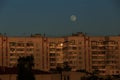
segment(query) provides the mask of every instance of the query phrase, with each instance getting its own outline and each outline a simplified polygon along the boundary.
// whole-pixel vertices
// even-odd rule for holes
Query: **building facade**
[[[0,35],[0,66],[7,67],[12,67],[16,66],[17,60],[20,56],[24,56],[33,55],[34,57],[35,69],[38,69],[48,71],[51,69],[55,69],[57,65],[58,66],[61,66],[64,62],[68,62],[73,71],[83,69],[87,71],[91,72],[95,70],[99,70],[101,75],[105,74],[103,75],[109,74],[107,75],[116,74],[120,74],[120,36],[88,36],[80,32],[78,33],[70,35],[72,36],[58,37],[50,37],[42,36],[39,34],[32,35],[30,36],[16,37],[12,37],[4,35]]]

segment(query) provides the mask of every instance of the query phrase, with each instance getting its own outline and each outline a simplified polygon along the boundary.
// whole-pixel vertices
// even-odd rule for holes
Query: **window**
[[[97,51],[92,51],[92,54],[98,54]]]
[[[50,48],[49,50],[51,51],[55,51],[55,48]]]
[[[33,51],[33,49],[32,48],[28,48],[27,51]]]
[[[41,51],[39,50],[41,49],[36,49],[37,52]]]
[[[24,43],[17,43],[17,46],[22,47],[24,47]]]
[[[76,50],[78,48],[76,47],[72,47],[73,50]]]
[[[15,50],[15,48],[10,48],[10,51],[14,52]]]
[[[81,47],[79,47],[79,50],[81,50]]]
[[[63,43],[59,41],[58,42],[57,46],[62,47],[63,45]]]
[[[50,61],[56,61],[56,59],[54,58],[50,58]]]
[[[82,64],[82,61],[79,61],[80,64]]]
[[[24,51],[24,49],[22,48],[18,48],[17,51]]]
[[[91,41],[91,45],[97,45],[97,41]]]
[[[97,46],[92,46],[91,48],[93,49],[97,49]]]
[[[16,58],[10,58],[10,61],[16,61]]]
[[[79,44],[82,44],[82,42],[79,42]]]
[[[50,53],[50,56],[55,56],[55,53]]]
[[[57,56],[60,56],[59,52],[58,54],[57,52]]]
[[[97,69],[99,67],[96,66],[92,66],[93,69]]]
[[[55,66],[55,63],[50,63],[50,66]]]
[[[61,51],[61,49],[56,49],[56,51]]]
[[[119,73],[119,71],[116,71],[116,73]]]
[[[15,55],[10,53],[10,56],[14,56]]]
[[[70,80],[70,78],[67,74],[67,77],[66,75],[62,77],[64,77],[64,80]]]
[[[50,42],[49,45],[50,46],[55,46],[55,43],[54,42]]]
[[[15,46],[16,44],[16,42],[9,42],[10,47],[11,46]]]
[[[82,54],[80,51],[79,54]]]
[[[79,55],[79,59],[82,59],[81,55],[80,57]]]
[[[74,45],[75,44],[75,40],[71,40],[70,42],[69,40],[69,44]]]
[[[119,49],[117,45],[115,48],[115,49]]]
[[[33,43],[26,43],[27,48],[28,47],[33,46]]]

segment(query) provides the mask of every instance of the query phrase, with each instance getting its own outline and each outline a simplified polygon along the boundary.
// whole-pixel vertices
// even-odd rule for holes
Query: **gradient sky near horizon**
[[[31,34],[38,33],[50,35],[64,35],[73,33],[78,32],[83,32],[87,33],[91,35],[116,35],[120,34],[120,0],[0,0],[0,32],[2,33],[6,33],[9,35],[22,35],[23,33],[27,34]],[[77,20],[73,22],[73,21],[70,20],[70,16],[75,15],[76,15],[77,19]]]

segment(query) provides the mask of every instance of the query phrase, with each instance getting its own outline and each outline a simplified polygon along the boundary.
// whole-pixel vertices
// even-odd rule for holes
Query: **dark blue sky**
[[[15,34],[21,35],[24,33],[28,34],[35,33],[45,33],[48,35],[63,35],[78,32],[83,32],[87,33],[91,35],[115,35],[120,34],[120,0],[0,0],[0,32],[2,33],[6,33],[9,35],[17,35]],[[74,22],[71,21],[70,18],[71,15],[75,15],[77,16],[77,20]]]

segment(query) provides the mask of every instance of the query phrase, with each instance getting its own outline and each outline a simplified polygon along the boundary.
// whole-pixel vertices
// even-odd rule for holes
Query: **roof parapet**
[[[78,32],[76,33],[72,33],[72,36],[85,36],[86,34],[82,32]]]
[[[31,34],[31,37],[42,37],[42,35],[40,34]]]

